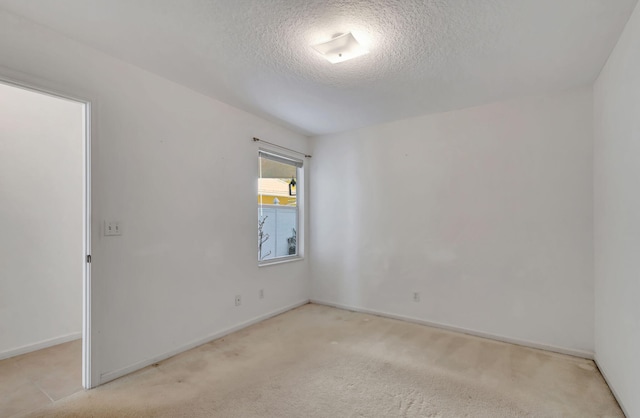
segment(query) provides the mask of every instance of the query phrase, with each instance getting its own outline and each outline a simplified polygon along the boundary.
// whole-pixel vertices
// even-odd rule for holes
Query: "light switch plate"
[[[105,221],[104,224],[104,235],[107,236],[118,236],[122,234],[121,225],[120,221]]]

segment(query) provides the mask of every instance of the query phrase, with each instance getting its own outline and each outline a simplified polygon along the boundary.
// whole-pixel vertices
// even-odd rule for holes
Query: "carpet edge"
[[[164,360],[191,349],[223,337],[240,330],[304,305],[310,303],[308,298],[303,300],[269,312],[238,324],[193,341],[161,354],[152,357],[148,359],[142,360],[116,370],[100,374],[98,385],[96,387],[139,370],[153,364]]]
[[[594,353],[588,351],[561,347],[503,336],[465,328],[433,321],[425,320],[408,316],[390,313],[373,309],[363,308],[311,298],[310,303],[327,306],[363,313],[409,322],[464,334],[517,345],[582,358],[594,360]]]

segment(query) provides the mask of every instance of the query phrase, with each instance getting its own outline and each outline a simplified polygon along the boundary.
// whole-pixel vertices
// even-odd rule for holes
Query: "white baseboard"
[[[169,351],[113,371],[102,373],[99,380],[99,385],[103,384],[123,376],[181,353],[190,349],[194,348],[225,336],[275,316],[309,303],[308,298],[293,304],[254,318],[236,325],[207,336],[196,340]]]
[[[0,360],[2,360],[16,356],[24,354],[53,346],[75,340],[82,338],[82,332],[77,332],[45,340],[35,343],[29,344],[16,348],[0,352]]]
[[[625,407],[617,393],[615,388],[612,384],[611,380],[607,377],[607,373],[606,371],[597,360],[597,356],[596,354],[594,361],[602,376],[609,387],[613,395],[626,417],[632,416],[626,411]]]
[[[329,306],[347,310],[375,315],[433,327],[456,332],[518,345],[538,349],[594,360],[594,353],[587,351],[553,346],[546,344],[517,339],[495,334],[488,333],[451,325],[430,321],[412,317],[375,310],[357,307],[315,299],[310,299],[311,303]]]

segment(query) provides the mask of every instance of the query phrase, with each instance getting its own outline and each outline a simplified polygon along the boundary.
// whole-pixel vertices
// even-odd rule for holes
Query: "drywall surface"
[[[640,334],[640,305],[637,300],[640,293],[640,61],[640,8],[636,7],[615,49],[594,86],[595,168],[595,284],[596,293],[595,314],[595,349],[597,362],[629,417],[640,416]]]
[[[257,268],[257,145],[251,140],[254,136],[307,152],[307,138],[96,51],[8,13],[0,12],[0,52],[3,67],[0,74],[69,94],[85,97],[92,101],[92,319],[92,385],[98,384],[167,354],[308,298],[308,260]],[[104,220],[121,221],[122,236],[104,236],[101,226]],[[234,303],[235,295],[242,295],[242,306],[236,307]],[[264,289],[265,299],[258,299],[259,289]]]
[[[0,358],[18,354],[80,336],[82,324],[83,223],[83,132],[84,116],[82,104],[21,89],[0,83],[0,232],[0,351]]]
[[[166,1],[86,0],[1,0],[3,7],[146,69],[227,102],[289,123],[309,133],[328,134],[420,115],[462,108],[543,92],[553,92],[592,83],[605,62],[637,0],[340,0],[243,0],[223,1],[201,0]],[[332,39],[336,34],[350,32],[370,53],[335,66],[310,46]]]
[[[587,355],[593,351],[593,294],[592,91],[588,87],[551,96],[534,97],[441,114],[430,115],[314,139],[311,191],[312,300],[401,316],[537,344],[573,350]],[[418,303],[414,301],[414,292],[420,292]]]

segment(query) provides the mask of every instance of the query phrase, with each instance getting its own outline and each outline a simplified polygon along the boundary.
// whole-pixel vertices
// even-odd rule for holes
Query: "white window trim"
[[[288,256],[272,259],[261,261],[258,262],[258,267],[265,267],[280,264],[284,264],[299,261],[304,260],[304,256],[295,255],[297,256]]]
[[[281,151],[277,151],[264,147],[259,147],[257,155],[259,159],[261,152],[279,157],[290,162],[299,164],[297,174],[297,181],[298,185],[296,193],[297,200],[296,204],[297,212],[297,255],[277,257],[266,260],[258,260],[258,267],[265,267],[273,265],[289,263],[297,261],[304,260],[304,239],[306,231],[305,228],[305,206],[304,202],[306,193],[305,172],[305,166],[304,161],[298,158]],[[260,175],[259,171],[257,179]],[[258,196],[257,189],[256,196]]]

